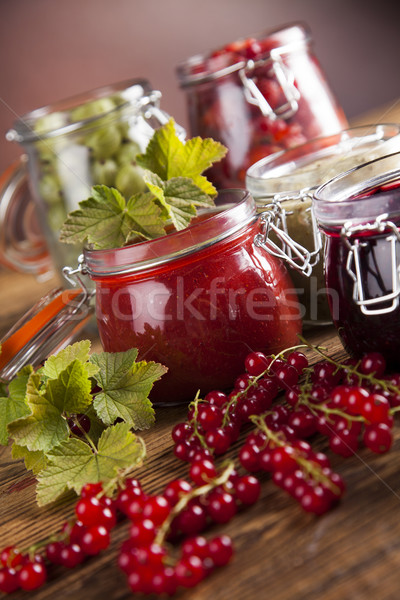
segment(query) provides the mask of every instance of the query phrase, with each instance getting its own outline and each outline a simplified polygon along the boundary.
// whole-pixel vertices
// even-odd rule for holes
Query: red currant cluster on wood
[[[235,380],[233,391],[229,394],[216,390],[208,393],[204,399],[196,398],[190,405],[186,422],[177,424],[172,431],[176,457],[191,463],[203,457],[223,455],[238,438],[241,430],[251,422],[257,425],[258,433],[249,435],[239,454],[241,463],[249,472],[271,471],[273,481],[299,501],[304,509],[320,515],[330,508],[343,494],[344,484],[339,476],[332,472],[327,456],[313,450],[305,440],[318,432],[329,437],[330,450],[344,457],[354,455],[361,442],[375,453],[383,453],[391,448],[393,415],[400,407],[400,374],[385,374],[386,366],[384,358],[378,353],[368,353],[360,360],[348,359],[340,363],[328,357],[319,348],[315,348],[323,359],[311,368],[306,355],[296,349],[290,349],[275,356],[266,356],[259,352],[251,352],[245,360],[245,372]],[[281,402],[273,404],[279,394]]]
[[[24,551],[20,551],[14,546],[7,547],[0,553],[0,592],[11,593],[19,589],[33,591],[45,583],[50,563],[73,569],[88,557],[97,555],[109,546],[111,531],[117,523],[118,517],[126,517],[130,520],[129,537],[122,545],[118,559],[119,568],[126,573],[130,589],[135,592],[173,595],[179,587],[188,588],[195,586],[216,568],[228,563],[234,551],[229,536],[221,535],[208,540],[200,534],[212,523],[225,523],[233,517],[239,508],[256,502],[260,492],[259,480],[250,475],[238,476],[231,463],[219,474],[212,461],[204,459],[193,464],[190,471],[192,482],[182,479],[175,479],[168,483],[163,493],[159,495],[147,495],[143,490],[139,481],[131,478],[124,478],[115,499],[107,496],[101,483],[87,484],[82,490],[81,495],[75,507],[75,519],[65,523],[59,534]],[[177,541],[182,543],[179,553]]]

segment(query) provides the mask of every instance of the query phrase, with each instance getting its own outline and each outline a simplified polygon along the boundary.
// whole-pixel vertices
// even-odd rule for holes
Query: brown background
[[[16,144],[5,141],[4,135],[16,116],[53,101],[102,85],[132,77],[144,76],[163,93],[162,106],[185,126],[187,120],[183,93],[179,90],[175,73],[176,64],[187,57],[241,37],[296,20],[307,21],[313,32],[316,51],[331,84],[349,118],[380,104],[392,101],[400,95],[398,63],[400,40],[398,29],[400,10],[394,2],[346,0],[51,0],[0,0],[0,170],[4,169],[21,151]]]

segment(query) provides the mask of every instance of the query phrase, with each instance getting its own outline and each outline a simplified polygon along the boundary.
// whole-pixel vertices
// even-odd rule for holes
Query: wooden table
[[[334,469],[342,475],[347,485],[347,491],[340,505],[322,517],[309,516],[286,494],[274,486],[267,475],[262,477],[262,495],[257,504],[239,513],[229,524],[212,528],[212,534],[225,532],[233,538],[236,551],[233,560],[228,566],[216,571],[195,589],[181,592],[176,596],[184,600],[248,600],[268,598],[279,600],[398,600],[400,586],[400,427],[396,426],[394,446],[387,455],[374,455],[364,448],[351,458],[342,459],[331,454],[324,439],[316,437],[314,444],[330,456]],[[24,547],[56,531],[64,521],[74,513],[70,504],[41,510],[36,506],[34,481],[21,463],[11,459],[10,447],[0,447],[0,548],[13,544]],[[127,532],[127,523],[122,522],[114,531],[111,547],[98,557],[71,571],[56,569],[46,585],[29,596],[38,600],[60,598],[78,600],[119,600],[131,597],[125,578],[115,566],[118,549]],[[149,456],[146,466],[138,471],[144,487],[150,493],[161,492],[170,478],[187,477],[187,465],[174,458],[170,434],[172,426],[186,415],[186,407],[157,408],[157,421],[155,427],[144,434]],[[38,283],[32,277],[1,271],[0,276],[0,335],[55,282]],[[312,341],[324,343],[332,357],[344,356],[344,352],[333,329],[327,328],[311,334]],[[357,122],[400,121],[400,104],[395,102],[382,119],[383,110],[370,114]],[[243,440],[243,435],[228,454],[234,459]],[[27,597],[26,593],[18,592],[12,596],[18,600]]]

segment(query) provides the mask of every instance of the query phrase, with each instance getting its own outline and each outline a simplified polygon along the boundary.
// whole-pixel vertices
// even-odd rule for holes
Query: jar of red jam
[[[400,124],[373,124],[353,128],[328,136],[324,136],[311,140],[300,146],[273,154],[260,160],[249,168],[246,174],[246,186],[256,202],[258,212],[269,210],[270,216],[270,230],[268,251],[272,251],[285,260],[303,309],[303,322],[305,326],[311,326],[331,324],[331,317],[326,293],[322,254],[322,240],[312,209],[312,195],[318,187],[337,175],[359,165],[390,153],[400,151]]]
[[[261,221],[257,218],[255,202],[245,190],[224,190],[217,196],[215,209],[200,213],[196,221],[184,230],[153,240],[112,250],[84,250],[82,269],[96,284],[96,311],[99,333],[104,349],[113,352],[124,351],[133,347],[139,348],[139,358],[161,362],[170,370],[155,386],[151,396],[153,401],[169,404],[192,400],[199,389],[203,395],[212,389],[226,389],[243,370],[243,360],[250,350],[274,353],[297,343],[301,325],[297,298],[283,262],[265,252],[258,244],[259,237],[263,237]]]
[[[329,87],[324,74],[312,50],[310,32],[303,24],[293,24],[280,29],[231,43],[214,51],[189,58],[176,68],[180,84],[186,93],[190,132],[192,136],[211,137],[223,143],[229,151],[226,157],[206,174],[218,188],[243,187],[247,168],[265,156],[301,144],[320,135],[329,135],[347,127],[347,120]]]
[[[352,355],[359,357],[365,352],[374,351],[382,353],[389,363],[399,365],[400,361],[400,153],[394,153],[362,165],[336,177],[319,188],[314,194],[314,207],[319,226],[325,235],[325,264],[326,284],[332,317],[344,346]]]

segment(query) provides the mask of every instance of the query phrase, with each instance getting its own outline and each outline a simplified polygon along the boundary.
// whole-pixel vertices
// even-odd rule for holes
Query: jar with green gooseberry
[[[7,133],[7,139],[21,143],[27,155],[27,176],[41,227],[44,234],[55,271],[61,273],[63,266],[76,261],[76,255],[82,250],[59,244],[59,230],[68,213],[78,208],[78,203],[90,195],[90,187],[99,184],[116,187],[126,198],[145,189],[141,168],[136,163],[136,155],[144,151],[155,130],[169,120],[169,115],[160,108],[161,92],[153,89],[149,82],[143,79],[135,79],[103,87],[32,111],[19,118]],[[178,134],[183,138],[186,132],[177,125]]]

